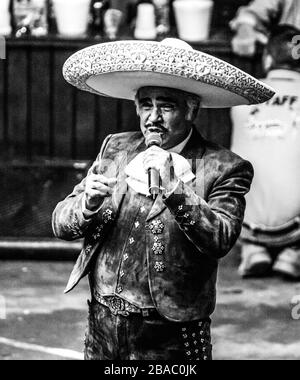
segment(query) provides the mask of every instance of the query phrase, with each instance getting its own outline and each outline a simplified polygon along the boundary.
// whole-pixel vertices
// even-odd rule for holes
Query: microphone
[[[161,185],[161,180],[159,171],[151,167],[148,171],[148,183],[149,193],[152,195],[153,199],[160,193]],[[161,147],[163,143],[162,139],[161,134],[155,131],[152,131],[146,138],[146,145],[148,149],[152,146],[154,146]]]

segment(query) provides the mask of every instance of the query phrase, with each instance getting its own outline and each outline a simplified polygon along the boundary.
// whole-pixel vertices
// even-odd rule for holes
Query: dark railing
[[[134,115],[134,107],[129,102],[101,99],[89,94],[81,93],[67,84],[63,79],[61,72],[64,61],[76,50],[87,45],[83,42],[73,44],[68,41],[63,42],[59,40],[21,40],[7,40],[7,59],[0,62],[0,97],[2,105],[0,112],[1,144],[1,156],[5,161],[17,158],[30,161],[43,157],[50,159],[58,158],[65,159],[89,159],[96,153],[102,140],[109,131],[118,132],[126,129],[124,124],[128,118],[132,120],[131,128],[136,129],[137,125]],[[125,112],[128,116],[123,117]]]

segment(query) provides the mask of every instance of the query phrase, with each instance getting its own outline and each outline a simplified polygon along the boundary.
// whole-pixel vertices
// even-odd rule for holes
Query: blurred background
[[[76,90],[66,83],[62,76],[62,67],[67,58],[78,50],[96,43],[122,39],[155,39],[159,41],[166,37],[181,37],[197,49],[227,61],[257,77],[262,77],[261,48],[250,58],[243,58],[234,54],[231,47],[232,32],[229,25],[240,6],[249,4],[249,0],[221,0],[207,1],[196,20],[186,21],[191,15],[190,10],[178,11],[172,0],[137,1],[132,0],[0,0],[0,34],[5,37],[5,53],[0,60],[0,303],[0,359],[80,359],[86,318],[86,300],[89,296],[87,284],[83,283],[75,293],[67,296],[61,295],[73,263],[80,250],[81,242],[65,243],[54,239],[51,226],[51,214],[57,202],[64,198],[83,177],[89,164],[96,156],[103,140],[108,134],[139,129],[133,103],[126,101],[101,98]],[[275,279],[241,281],[235,272],[240,258],[237,246],[232,255],[223,262],[219,284],[219,299],[214,328],[215,357],[219,359],[300,358],[298,322],[293,320],[291,303],[300,292],[300,286],[296,283],[283,284]],[[229,110],[203,109],[198,117],[197,127],[205,137],[229,148],[231,139],[231,124]]]

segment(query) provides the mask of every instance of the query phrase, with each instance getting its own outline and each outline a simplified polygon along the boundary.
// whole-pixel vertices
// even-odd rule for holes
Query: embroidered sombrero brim
[[[116,98],[134,100],[137,90],[146,86],[155,86],[173,88],[185,91],[200,96],[202,100],[202,107],[211,108],[222,108],[242,105],[263,103],[273,97],[275,93],[273,89],[244,72],[222,60],[193,49],[188,44],[176,39],[168,39],[162,42],[146,41],[122,41],[99,44],[84,49],[71,56],[66,62],[63,69],[64,78],[71,84],[82,90],[96,94]]]

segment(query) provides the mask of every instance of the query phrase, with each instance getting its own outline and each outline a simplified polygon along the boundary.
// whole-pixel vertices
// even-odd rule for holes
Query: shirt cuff
[[[98,206],[100,207],[94,211],[88,210],[86,207],[86,199],[85,194],[82,198],[82,201],[81,206],[83,215],[86,220],[89,220],[94,216],[100,211],[102,205]]]

